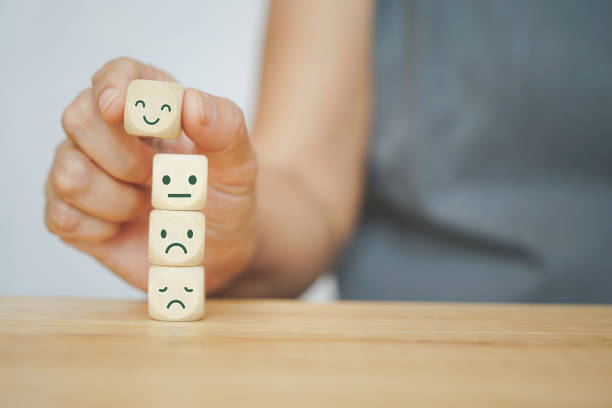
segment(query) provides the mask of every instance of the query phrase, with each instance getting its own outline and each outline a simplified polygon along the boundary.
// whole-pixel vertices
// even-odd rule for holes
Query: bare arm
[[[235,281],[225,294],[243,296],[295,296],[307,287],[330,263],[353,229],[360,206],[372,103],[371,64],[372,2],[368,0],[352,1],[274,1],[271,6],[258,113],[253,139],[258,158],[257,205],[256,213],[257,249],[248,272]]]
[[[260,107],[253,142],[248,135],[241,110],[230,100],[191,88],[185,90],[182,113],[183,135],[177,139],[152,142],[126,134],[122,125],[127,85],[134,79],[174,80],[169,75],[157,68],[127,57],[111,60],[93,76],[91,86],[77,96],[64,112],[61,120],[67,137],[58,147],[46,186],[45,220],[49,230],[74,247],[94,257],[128,282],[146,291],[149,264],[147,250],[152,157],[156,152],[205,154],[208,158],[208,198],[206,208],[206,288],[209,293],[245,296],[293,296],[299,294],[320,272],[324,271],[350,233],[359,207],[371,104],[370,65],[370,39],[372,6],[370,0],[325,2],[317,1],[283,1],[272,5],[263,73]]]

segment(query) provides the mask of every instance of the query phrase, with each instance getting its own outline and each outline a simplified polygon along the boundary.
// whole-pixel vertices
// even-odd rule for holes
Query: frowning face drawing
[[[181,211],[153,210],[150,215],[149,230],[149,260],[151,264],[171,266],[194,266],[201,265],[204,257],[205,225],[205,218],[202,212],[196,211]]]
[[[202,267],[173,267],[151,266],[149,272],[149,286],[148,291],[149,313],[155,320],[196,320],[202,317],[204,310],[204,271]]]

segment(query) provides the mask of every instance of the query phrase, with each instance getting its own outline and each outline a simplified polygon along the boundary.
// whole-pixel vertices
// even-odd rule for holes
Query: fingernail
[[[207,127],[213,127],[216,122],[217,115],[217,111],[216,106],[212,99],[205,93],[201,91],[197,92],[198,96],[198,100],[200,112],[200,123]]]
[[[106,90],[100,95],[99,102],[99,108],[101,113],[104,113],[105,111],[120,93],[121,92],[117,90],[111,88]]]

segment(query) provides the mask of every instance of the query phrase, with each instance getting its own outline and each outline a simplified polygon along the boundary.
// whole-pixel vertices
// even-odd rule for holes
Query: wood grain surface
[[[612,407],[612,306],[456,304],[342,302],[327,304],[310,304],[289,300],[207,300],[205,320],[197,322],[160,322],[148,320],[145,302],[133,301],[0,297],[0,407],[139,406],[187,407],[191,406],[384,407],[390,406],[483,407]]]

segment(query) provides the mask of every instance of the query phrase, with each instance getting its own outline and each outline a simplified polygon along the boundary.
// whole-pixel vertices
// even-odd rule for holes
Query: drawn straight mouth
[[[172,198],[175,197],[184,197],[188,198],[191,197],[191,194],[189,193],[180,194],[178,193],[171,193],[173,194],[168,194],[168,197]]]
[[[185,308],[185,306],[183,302],[177,299],[175,299],[171,301],[167,304],[167,309],[169,309],[172,304],[176,303],[180,305],[184,310]]]
[[[155,121],[151,122],[148,120],[147,119],[145,115],[143,115],[143,120],[149,125],[154,125],[158,123],[160,119],[159,116]]]
[[[185,254],[187,254],[187,251],[184,245],[180,244],[182,243],[175,242],[167,246],[165,252],[167,255],[169,251],[172,247],[176,246],[182,248]]]

